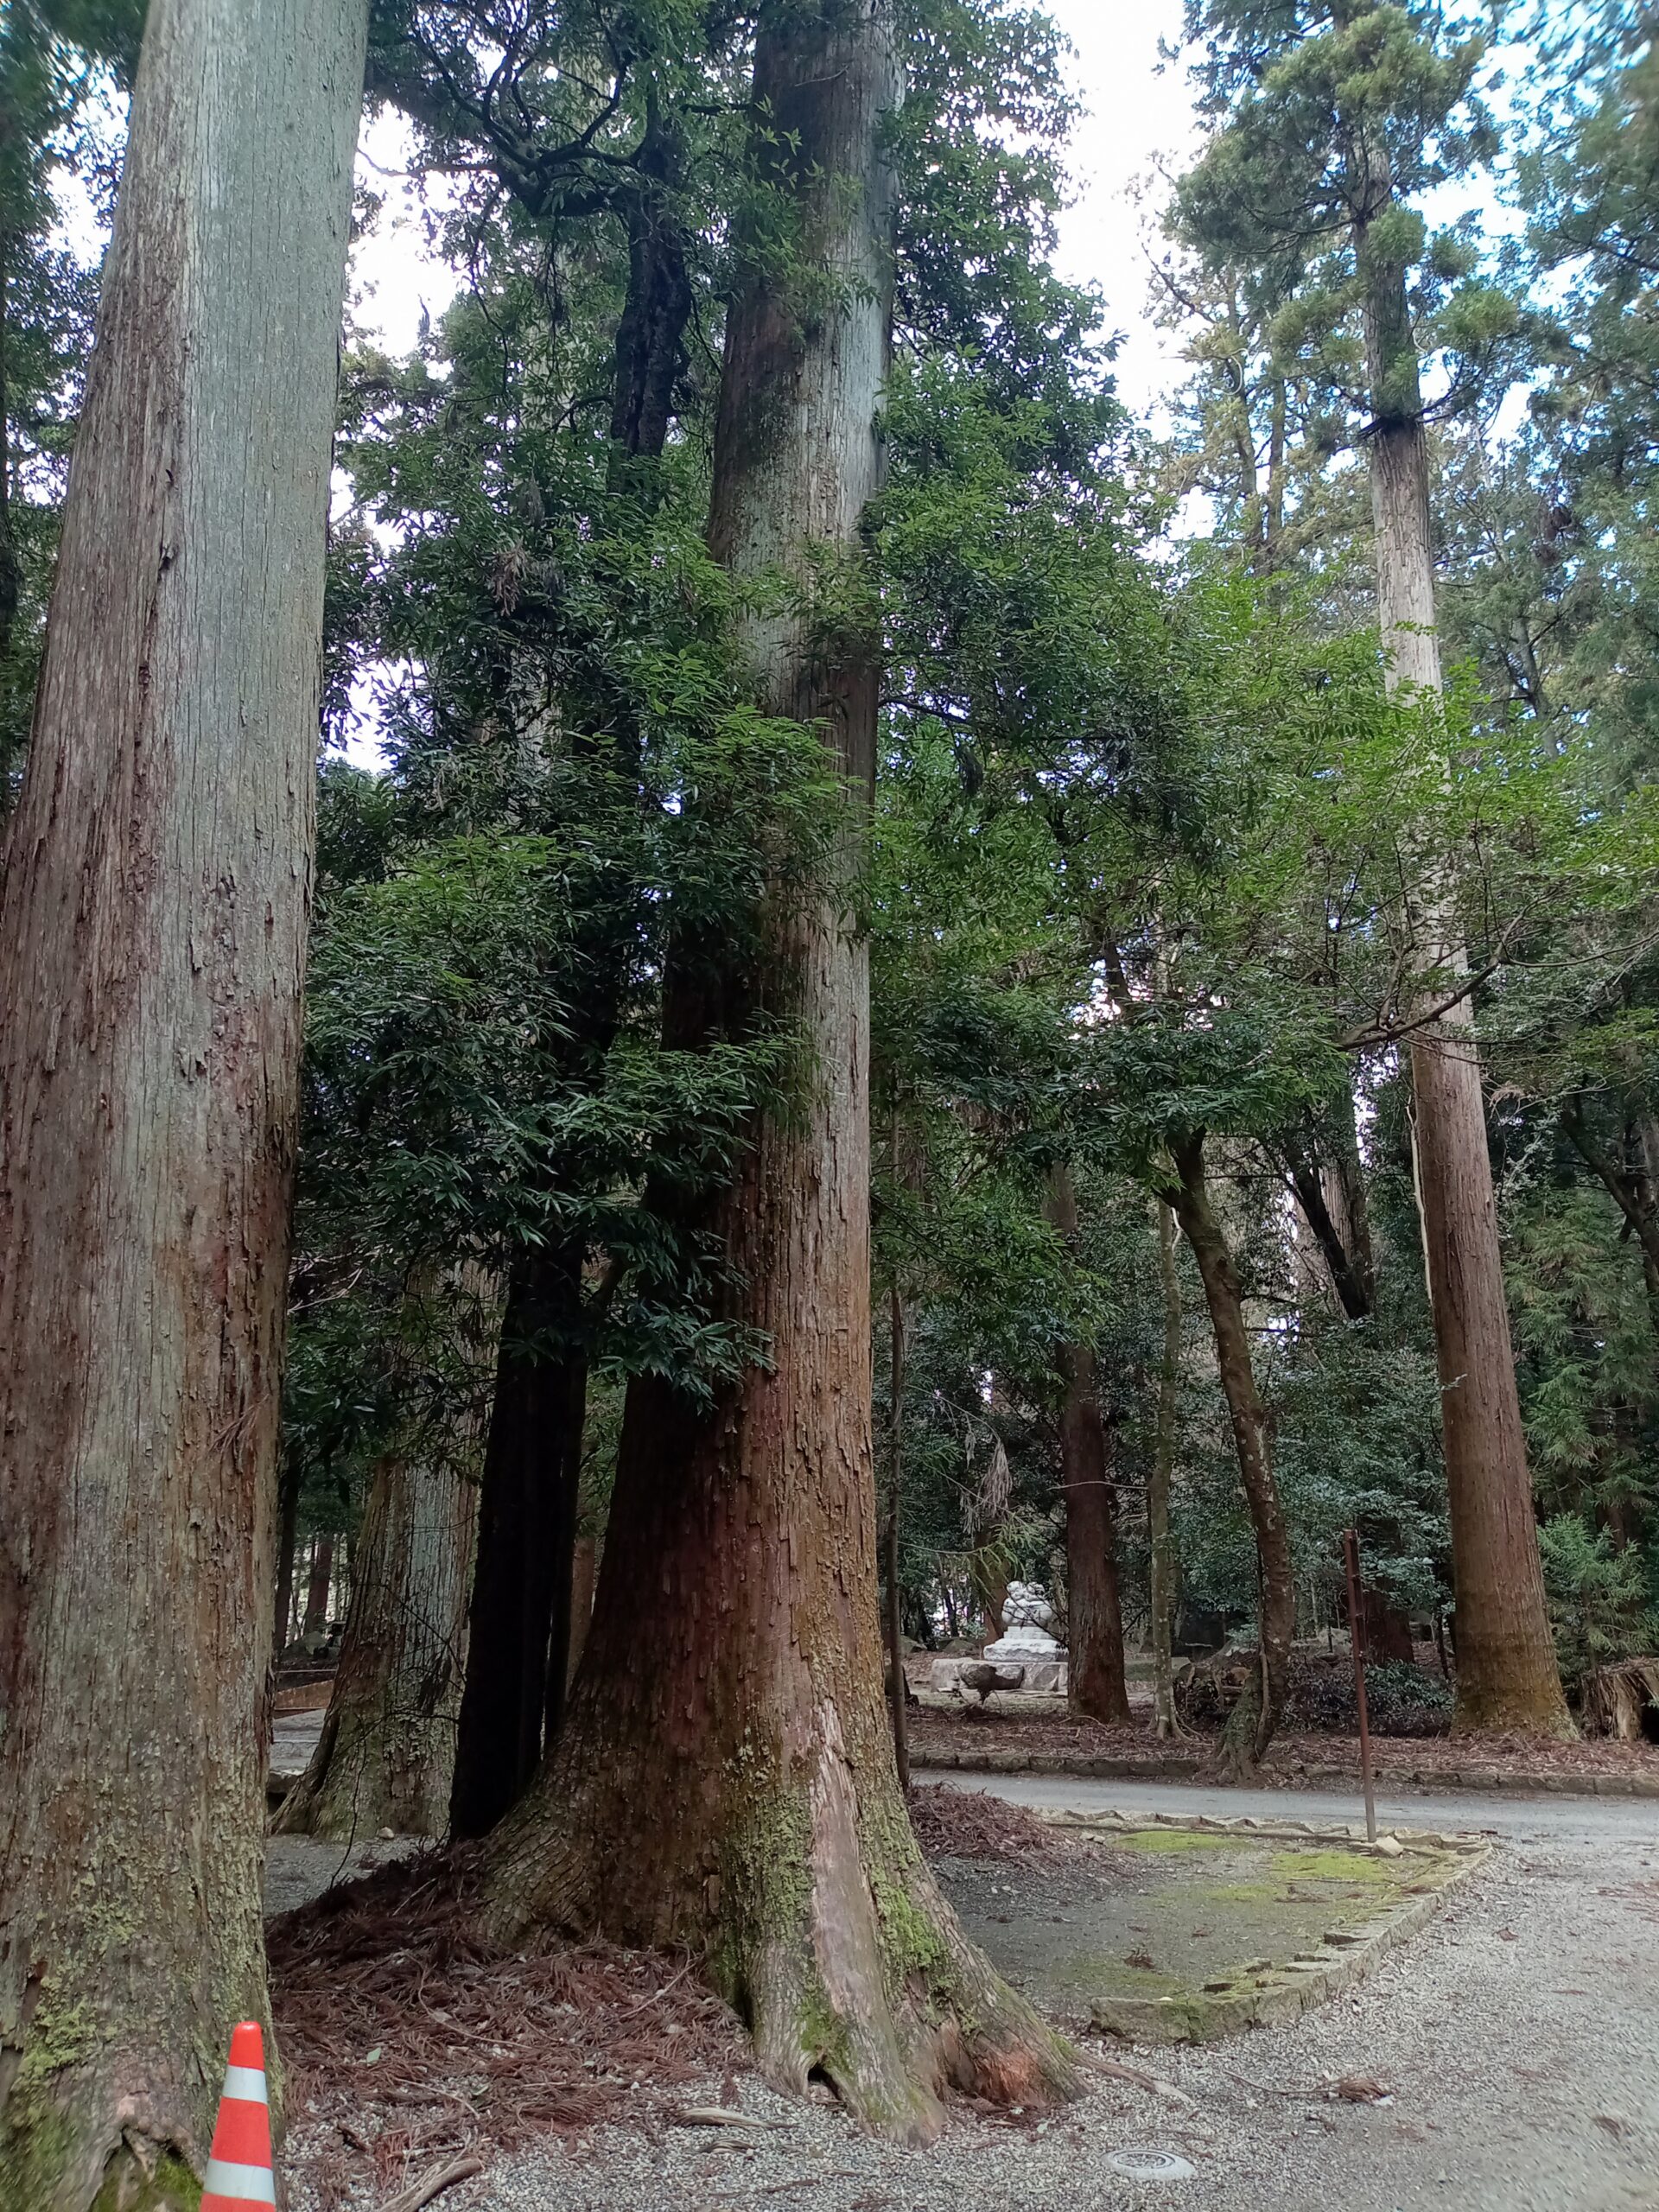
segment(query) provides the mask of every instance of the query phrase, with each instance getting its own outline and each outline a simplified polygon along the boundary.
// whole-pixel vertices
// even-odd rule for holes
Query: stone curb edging
[[[1177,1757],[1028,1752],[918,1752],[914,1757],[918,1774],[930,1770],[1037,1776],[1059,1775],[1083,1778],[1179,1782],[1220,1789],[1235,1786],[1200,1762]],[[1497,1796],[1553,1795],[1586,1797],[1621,1797],[1659,1800],[1659,1776],[1599,1776],[1507,1770],[1484,1767],[1448,1770],[1379,1770],[1375,1777],[1379,1789],[1463,1791]],[[1338,1768],[1316,1768],[1294,1775],[1273,1768],[1242,1786],[1359,1792],[1358,1772]]]
[[[1204,2042],[1294,2019],[1363,1980],[1377,1960],[1415,1935],[1440,1913],[1452,1889],[1486,1866],[1494,1853],[1486,1838],[1471,1834],[1395,1829],[1379,1838],[1430,1861],[1412,1885],[1366,1922],[1326,1933],[1327,1949],[1253,1970],[1246,1967],[1198,1997],[1096,1998],[1091,2002],[1093,2028],[1128,2041],[1163,2045]],[[1263,1818],[1077,1813],[1040,1808],[1039,1818],[1070,1832],[1110,1837],[1163,1828],[1291,1841],[1326,1840],[1367,1855],[1382,1855],[1357,1825]]]

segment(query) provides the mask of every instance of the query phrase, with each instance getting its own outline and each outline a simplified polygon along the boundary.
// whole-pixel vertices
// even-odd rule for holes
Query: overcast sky
[[[1076,48],[1073,68],[1087,111],[1070,156],[1079,196],[1065,218],[1060,260],[1065,276],[1098,283],[1108,302],[1111,326],[1126,335],[1119,365],[1120,390],[1133,411],[1147,412],[1173,380],[1173,346],[1145,319],[1147,285],[1137,185],[1152,175],[1159,157],[1180,157],[1192,143],[1192,117],[1186,89],[1178,69],[1159,73],[1158,41],[1179,34],[1182,0],[1047,0],[1047,6]],[[386,211],[376,235],[360,247],[353,267],[354,308],[360,328],[378,334],[390,351],[406,353],[415,345],[423,306],[436,315],[454,295],[454,279],[423,251],[418,210],[399,177],[400,130],[385,120],[365,135],[362,172],[365,181],[386,196]]]

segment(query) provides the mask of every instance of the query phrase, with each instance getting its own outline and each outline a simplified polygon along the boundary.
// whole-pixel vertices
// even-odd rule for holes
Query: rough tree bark
[[[804,1050],[804,1093],[791,1110],[759,1117],[736,1184],[715,1204],[712,1226],[727,1242],[733,1317],[766,1333],[772,1352],[706,1410],[651,1377],[631,1385],[595,1612],[564,1727],[539,1780],[486,1847],[485,1932],[519,1946],[539,1928],[600,1929],[625,1942],[692,1945],[748,2022],[768,2076],[801,2090],[817,2070],[868,2121],[911,2139],[935,2134],[946,2079],[1027,2106],[1079,2086],[1071,2057],[965,1940],[919,1855],[898,1786],[882,1681],[870,1419],[868,952],[842,887],[779,891],[766,906],[765,956],[723,995],[698,976],[670,983],[673,1033],[708,1033],[711,1001],[791,1014]],[[713,551],[745,581],[792,579],[797,594],[763,593],[746,632],[764,710],[816,725],[845,780],[849,844],[862,833],[873,775],[878,667],[864,621],[824,623],[808,602],[826,556],[854,569],[863,511],[879,480],[878,408],[886,372],[892,283],[891,185],[881,149],[901,86],[891,0],[772,0],[756,27],[754,162],[776,220],[794,230],[794,272],[756,256],[728,317],[709,536]]]
[[[586,1359],[567,1335],[579,1318],[583,1250],[573,1246],[529,1253],[510,1274],[481,1478],[465,1683],[460,1709],[450,1806],[451,1829],[463,1839],[487,1834],[529,1786],[563,1707],[570,1637],[569,1605],[587,1378]]]
[[[1412,918],[1421,1003],[1410,1045],[1419,1204],[1441,1389],[1457,1610],[1458,1676],[1454,1726],[1460,1732],[1571,1733],[1546,1605],[1504,1286],[1472,996],[1465,992],[1448,1012],[1433,1014],[1467,966],[1454,883],[1432,870]],[[1360,138],[1356,150],[1362,173],[1353,236],[1363,289],[1371,423],[1369,437],[1380,626],[1391,691],[1432,710],[1442,696],[1426,437],[1416,341],[1411,318],[1388,154],[1379,138]]]
[[[1201,1133],[1171,1146],[1179,1179],[1169,1200],[1195,1256],[1210,1312],[1224,1393],[1226,1399],[1259,1562],[1259,1677],[1240,1698],[1223,1734],[1223,1764],[1236,1770],[1255,1765],[1264,1754],[1283,1714],[1294,1628],[1294,1592],[1287,1529],[1272,1466],[1269,1421],[1255,1377],[1240,1282],[1228,1241],[1208,1193],[1203,1139]]]
[[[366,32],[365,0],[152,0],[65,524],[34,739],[0,896],[0,2202],[14,2212],[123,2204],[196,2212],[229,2025],[268,2012],[261,1924],[265,1686],[270,1652],[279,1374],[312,839],[327,480],[353,149]]]
[[[1174,1704],[1172,1646],[1177,1580],[1174,1544],[1170,1522],[1170,1503],[1176,1446],[1183,1335],[1183,1315],[1175,1245],[1175,1222],[1170,1205],[1160,1198],[1155,1201],[1165,1327],[1163,1353],[1160,1369],[1155,1442],[1147,1486],[1148,1539],[1150,1560],[1150,1627],[1154,1666],[1154,1720],[1157,1736],[1164,1740],[1181,1733]]]
[[[375,1469],[357,1549],[357,1568],[333,1697],[314,1758],[283,1807],[275,1828],[346,1842],[391,1827],[398,1834],[437,1835],[448,1821],[464,1654],[478,1490],[467,1471],[440,1450],[386,1454]]]
[[[1069,1704],[1074,1713],[1107,1723],[1126,1722],[1130,1717],[1126,1675],[1122,1616],[1117,1572],[1114,1484],[1106,1427],[1098,1395],[1096,1358],[1091,1347],[1075,1344],[1060,1346],[1057,1362],[1063,1387],[1059,1434],[1062,1485],[1065,1508]],[[1070,1169],[1062,1165],[1053,1171],[1048,1217],[1069,1247],[1075,1244],[1079,1226],[1076,1193]]]

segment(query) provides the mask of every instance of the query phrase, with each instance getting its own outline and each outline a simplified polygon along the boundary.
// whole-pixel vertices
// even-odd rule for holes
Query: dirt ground
[[[927,2152],[900,2152],[858,2133],[833,2106],[785,2101],[731,2069],[682,2092],[688,2107],[707,2096],[747,2116],[743,2127],[676,2125],[677,2101],[619,2081],[618,2099],[639,2119],[532,2139],[439,2200],[446,2212],[670,2212],[719,2204],[752,2212],[800,2206],[816,2212],[1296,2212],[1326,2204],[1351,2212],[1410,2212],[1451,2204],[1468,2212],[1659,2212],[1659,1818],[1648,1805],[1553,1797],[1538,1804],[1459,1799],[1466,1824],[1500,1832],[1497,1853],[1427,1930],[1381,1962],[1367,1983],[1294,2023],[1198,2049],[1116,2053],[1166,2079],[1188,2103],[1103,2081],[1081,2106],[1053,2115],[955,2113],[944,2140]],[[302,2130],[293,2146],[294,2212],[318,2212],[316,2151]],[[1244,1810],[1244,1800],[1140,1786],[1132,1794],[1181,1809]],[[403,2177],[383,2162],[372,2182],[334,2201],[378,2205]],[[1105,1806],[1113,1786],[1066,1781],[1046,1794]],[[1171,2158],[1191,2170],[1183,2179],[1146,2181],[1120,2169],[1123,2160],[1143,2170]],[[1357,2077],[1375,2082],[1379,2101],[1352,2102],[1332,2094],[1337,2081]],[[1034,1780],[995,1784],[1013,1796],[1045,1789]],[[1001,1878],[979,1865],[971,1878],[982,1887]],[[327,2145],[340,2171],[342,2145],[336,2133]]]

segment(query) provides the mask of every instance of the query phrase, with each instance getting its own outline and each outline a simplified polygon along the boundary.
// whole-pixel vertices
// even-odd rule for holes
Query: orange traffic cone
[[[262,2031],[257,2022],[243,2022],[234,2028],[200,2212],[247,2212],[248,2208],[273,2208],[276,2202]]]

